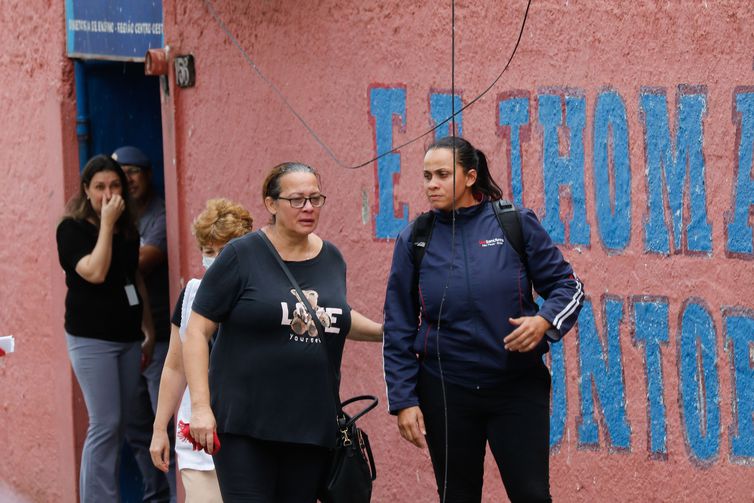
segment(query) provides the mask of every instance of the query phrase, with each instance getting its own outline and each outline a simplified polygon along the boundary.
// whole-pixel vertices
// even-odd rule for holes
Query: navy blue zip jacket
[[[414,271],[411,235],[413,223],[406,227],[397,238],[386,292],[383,353],[389,412],[395,414],[402,409],[420,404],[415,390],[420,365],[439,378],[441,363],[444,380],[468,388],[490,388],[499,384],[506,370],[527,368],[541,363],[541,356],[550,349],[547,340],[559,340],[575,323],[582,304],[583,294],[582,284],[531,210],[519,209],[529,273],[502,231],[491,205],[486,202],[456,211],[455,250],[451,249],[451,213],[437,211],[433,232],[420,267],[418,288],[419,302],[412,298]],[[525,353],[505,351],[503,340],[515,327],[507,319],[536,315],[542,316],[553,326],[535,349]],[[540,308],[533,300],[529,280],[544,302]],[[439,312],[446,281],[447,289],[440,319]]]

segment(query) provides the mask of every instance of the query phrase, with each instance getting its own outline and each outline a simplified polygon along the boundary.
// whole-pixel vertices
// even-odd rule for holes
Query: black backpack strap
[[[412,296],[418,307],[419,301],[419,292],[418,290],[420,266],[427,248],[429,244],[434,226],[435,218],[435,214],[430,211],[421,214],[414,220],[411,235],[411,247],[414,270],[412,289]]]
[[[515,206],[509,201],[501,199],[491,202],[499,224],[509,242],[518,255],[528,274],[528,263],[520,216]],[[412,255],[414,268],[414,274],[412,286],[412,298],[419,305],[419,294],[418,290],[420,265],[430,241],[435,221],[435,214],[431,211],[420,214],[414,221],[411,236]]]
[[[500,225],[510,244],[519,256],[522,263],[528,271],[528,263],[525,248],[525,244],[522,231],[520,216],[515,206],[509,201],[501,199],[492,202],[493,209]]]

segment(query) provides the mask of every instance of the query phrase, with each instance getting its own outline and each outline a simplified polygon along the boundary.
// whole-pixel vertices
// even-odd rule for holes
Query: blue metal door
[[[77,117],[80,146],[80,162],[82,168],[90,156],[101,154],[109,155],[120,146],[131,145],[138,147],[148,155],[153,165],[153,182],[160,193],[164,192],[162,135],[159,84],[159,78],[144,76],[144,63],[76,60]]]

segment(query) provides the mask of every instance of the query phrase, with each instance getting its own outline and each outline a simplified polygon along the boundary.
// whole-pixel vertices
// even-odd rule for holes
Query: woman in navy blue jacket
[[[428,446],[442,503],[481,501],[484,457],[487,442],[495,458],[510,501],[549,501],[549,420],[550,374],[541,357],[549,349],[548,341],[558,341],[575,323],[582,304],[583,287],[532,211],[517,208],[525,260],[515,251],[499,222],[490,202],[501,199],[502,192],[490,175],[485,155],[461,137],[446,137],[429,146],[424,159],[424,188],[435,217],[417,274],[412,239],[413,223],[397,237],[385,302],[384,363],[390,413],[397,415],[401,436],[418,447]],[[544,300],[540,308],[534,300],[531,286]]]

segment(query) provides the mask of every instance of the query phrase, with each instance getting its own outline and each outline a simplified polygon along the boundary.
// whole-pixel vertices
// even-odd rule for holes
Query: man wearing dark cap
[[[161,502],[176,501],[174,456],[172,456],[168,477],[153,466],[149,450],[161,376],[169,344],[170,329],[169,310],[169,286],[167,262],[167,249],[165,203],[153,190],[151,163],[148,157],[136,147],[124,146],[119,148],[112,154],[112,158],[120,164],[128,179],[130,195],[138,225],[140,237],[139,268],[145,282],[155,329],[156,341],[152,355],[145,355],[147,365],[143,368],[138,397],[131,411],[126,435],[142,474],[144,482],[144,502]],[[174,440],[174,434],[169,432],[170,438]]]

